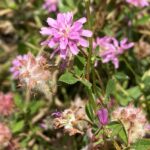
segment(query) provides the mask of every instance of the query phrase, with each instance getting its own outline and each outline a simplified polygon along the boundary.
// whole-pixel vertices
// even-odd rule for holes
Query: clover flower
[[[8,146],[9,144],[9,142],[12,136],[10,129],[4,124],[2,123],[0,123],[0,148],[4,148]]]
[[[58,129],[59,128],[64,128],[64,131],[68,133],[69,133],[70,137],[72,135],[78,134],[76,133],[82,134],[84,133],[84,129],[87,129],[88,127],[88,122],[84,121],[86,120],[85,105],[86,104],[83,104],[83,102],[79,101],[81,100],[77,98],[77,99],[74,104],[72,104],[70,108],[67,109],[60,113],[58,111],[57,114],[59,114],[59,116],[57,115],[55,119],[53,120],[53,124],[54,128]],[[76,101],[80,103],[77,105]],[[82,102],[83,105],[80,105]]]
[[[0,114],[4,116],[6,116],[11,115],[14,109],[14,106],[13,97],[12,93],[5,94],[1,92],[0,93]]]
[[[136,7],[144,7],[149,5],[148,1],[146,0],[126,0],[126,2],[131,4],[135,6]]]
[[[132,47],[133,47],[134,43],[127,43],[127,38],[124,39],[119,42],[114,38],[112,37],[106,36],[102,38],[97,38],[97,45],[101,46],[100,47],[100,57],[102,58],[102,62],[104,63],[108,63],[110,61],[113,63],[116,69],[119,67],[119,61],[118,57],[122,54],[127,50]]]
[[[59,0],[45,0],[43,7],[45,9],[50,13],[52,12],[56,12],[57,11],[58,3]]]
[[[128,140],[130,144],[135,142],[138,139],[142,138],[146,133],[146,127],[148,123],[146,117],[144,113],[141,108],[136,108],[132,105],[130,105],[126,107],[120,107],[113,111],[112,116],[112,120],[115,121],[120,120],[123,124],[125,128],[128,135]]]
[[[24,84],[29,88],[31,89],[41,87],[41,89],[45,87],[45,84],[48,80],[50,76],[50,74],[48,70],[46,70],[46,62],[45,58],[41,56],[35,57],[30,53],[26,54],[28,55],[19,56],[13,61],[12,65],[13,65],[10,70],[14,76],[15,77],[19,78],[20,82]]]
[[[92,32],[88,30],[84,30],[83,28],[83,24],[86,22],[86,18],[84,18],[84,17],[74,22],[73,21],[73,14],[70,12],[66,13],[60,13],[57,15],[57,19],[55,20],[51,18],[48,18],[47,21],[49,27],[42,27],[40,32],[42,35],[46,35],[49,36],[47,40],[41,43],[43,45],[48,45],[49,47],[54,49],[54,50],[53,54],[58,53],[60,54],[61,58],[65,59],[67,56],[73,54],[73,55],[77,55],[79,51],[79,46],[88,48],[89,44],[88,41],[83,37],[90,37],[92,36]]]

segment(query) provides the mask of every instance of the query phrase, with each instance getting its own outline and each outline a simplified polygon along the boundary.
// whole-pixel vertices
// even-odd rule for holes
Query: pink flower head
[[[47,10],[49,13],[54,12],[56,12],[57,11],[58,3],[59,0],[45,0],[45,2],[43,6],[43,8]]]
[[[110,61],[113,63],[116,69],[119,67],[119,63],[118,56],[119,56],[125,52],[125,51],[134,46],[134,43],[127,43],[127,38],[124,39],[119,42],[114,38],[112,37],[106,36],[102,38],[97,38],[97,43],[100,47],[101,48],[100,55],[101,59],[102,57],[102,62],[104,63],[108,63]]]
[[[5,94],[1,92],[0,93],[0,114],[4,116],[8,116],[8,115],[12,114],[14,107],[13,97],[11,93]]]
[[[27,87],[31,88],[35,88],[38,85],[44,85],[45,82],[49,79],[50,75],[49,71],[45,69],[46,65],[46,61],[44,57],[40,56],[36,57],[36,58],[30,53],[26,54],[28,55],[19,56],[13,61],[13,65],[11,69],[11,72],[16,75],[17,73],[17,76],[21,82],[21,83],[25,83]]]
[[[132,105],[130,105],[126,107],[120,107],[113,111],[112,116],[112,120],[115,121],[120,120],[123,124],[125,128],[128,135],[129,141],[129,143],[133,143],[134,142],[138,139],[142,138],[145,134],[147,130],[146,127],[148,123],[146,117],[145,113],[140,108],[136,108]]]
[[[11,140],[12,135],[8,127],[2,123],[0,123],[0,148],[4,148],[8,146],[9,144],[10,138]]]
[[[137,7],[144,7],[149,5],[148,1],[146,0],[126,0],[126,2],[131,4]]]
[[[24,56],[19,55],[16,57],[17,58],[13,60],[12,63],[12,67],[10,69],[11,74],[12,73],[14,78],[18,78],[20,73],[20,69],[22,66],[23,62],[29,61],[28,60],[28,55],[22,55]]]
[[[105,108],[101,108],[103,109],[98,110],[97,114],[100,124],[105,125],[109,124],[108,123],[108,110]]]
[[[46,41],[42,42],[42,45],[47,45],[51,48],[54,48],[54,54],[58,52],[63,59],[65,59],[69,54],[77,55],[79,51],[78,47],[80,46],[84,47],[88,47],[89,45],[88,41],[83,38],[84,37],[90,37],[92,36],[92,32],[88,30],[84,30],[83,28],[83,24],[86,22],[86,18],[84,18],[84,17],[74,22],[73,21],[73,14],[70,12],[66,13],[60,13],[57,15],[57,19],[55,20],[51,18],[48,18],[47,21],[49,27],[42,27],[40,33],[43,35],[48,35],[49,37]]]

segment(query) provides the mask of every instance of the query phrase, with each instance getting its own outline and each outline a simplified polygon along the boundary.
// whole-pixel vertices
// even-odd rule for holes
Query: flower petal
[[[51,35],[52,33],[50,28],[46,27],[42,27],[40,33],[43,35]]]
[[[92,32],[89,30],[82,30],[82,36],[89,37],[93,36],[92,35]]]
[[[84,17],[76,21],[79,22],[83,24],[88,20]]]
[[[80,38],[79,41],[80,45],[84,47],[88,47],[89,45],[88,41],[82,38]]]
[[[103,108],[99,110],[98,111],[97,113],[99,121],[102,125],[107,125],[108,123],[108,110],[105,108]]]
[[[64,38],[66,39],[61,39],[60,42],[60,49],[66,49],[68,43],[68,39]]]
[[[77,55],[79,51],[79,50],[75,44],[69,44],[70,50],[72,53],[72,54]]]
[[[56,20],[52,19],[53,18],[48,18],[47,21],[48,25],[54,28],[57,28],[57,24]]]

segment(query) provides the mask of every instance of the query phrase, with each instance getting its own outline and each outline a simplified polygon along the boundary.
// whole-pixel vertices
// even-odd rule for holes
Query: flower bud
[[[108,110],[105,108],[101,108],[103,109],[98,110],[97,114],[100,124],[103,125],[103,126],[108,124]]]

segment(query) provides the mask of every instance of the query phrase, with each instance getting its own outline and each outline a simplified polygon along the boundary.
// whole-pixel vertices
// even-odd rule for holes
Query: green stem
[[[87,63],[86,73],[86,77],[88,81],[89,79],[90,70],[91,62],[92,53],[93,45],[93,41],[92,37],[90,38],[89,39],[89,51]],[[90,0],[85,0],[86,5],[87,15],[88,26],[91,31],[92,29],[92,28],[90,20],[91,15],[90,10]]]
[[[27,110],[30,100],[30,90],[31,92],[30,88],[27,88],[26,91],[25,100],[26,106],[26,110]]]
[[[92,70],[92,74],[93,84],[93,90],[95,94],[97,90],[96,89],[96,84],[95,71],[93,66]]]
[[[101,77],[98,72],[97,69],[95,72],[99,82],[99,84],[102,90],[102,94],[104,97],[105,93],[105,90]]]

